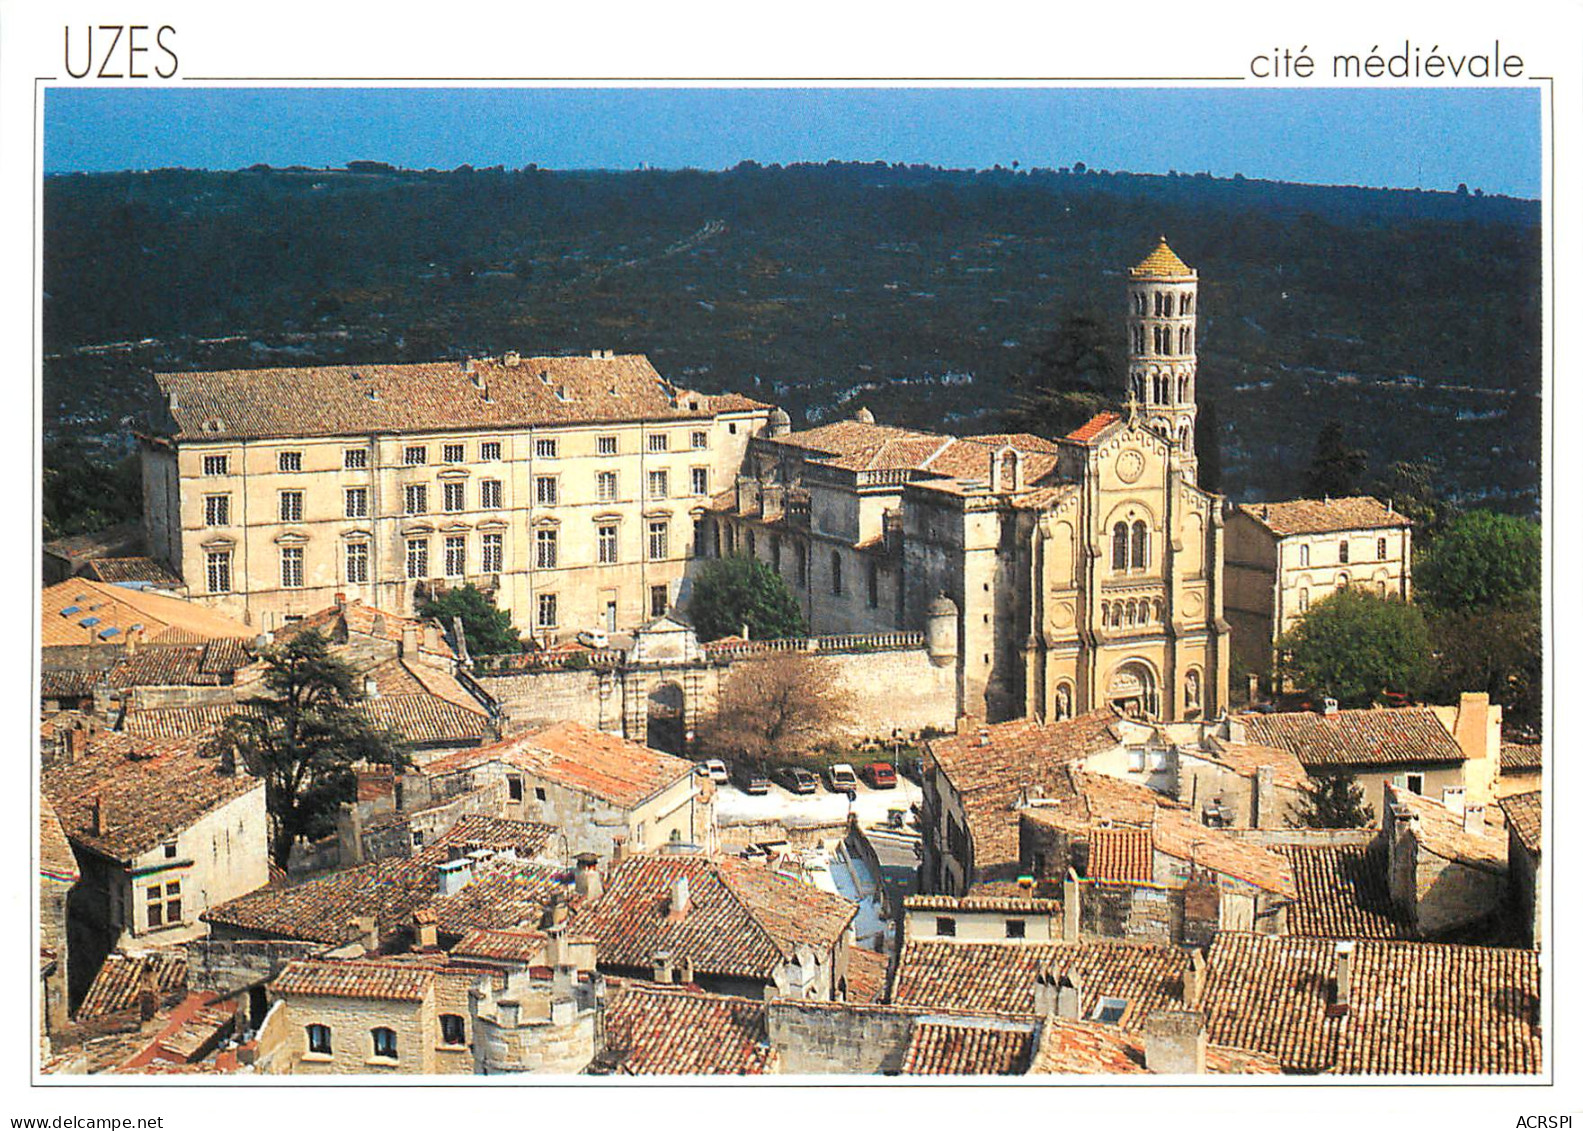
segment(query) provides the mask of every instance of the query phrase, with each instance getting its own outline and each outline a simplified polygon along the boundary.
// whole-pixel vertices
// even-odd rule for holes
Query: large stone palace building
[[[151,552],[184,578],[191,594],[265,631],[330,603],[336,593],[405,613],[438,588],[472,582],[493,593],[518,626],[544,639],[585,627],[630,628],[664,614],[677,599],[690,558],[747,553],[776,567],[800,596],[814,634],[925,632],[931,660],[956,667],[956,710],[990,719],[1071,717],[1107,703],[1139,716],[1177,721],[1218,715],[1227,704],[1228,630],[1223,618],[1221,499],[1195,485],[1196,275],[1164,242],[1128,274],[1128,411],[1102,414],[1056,441],[1024,433],[954,437],[879,425],[865,409],[855,419],[794,432],[786,412],[737,395],[710,396],[673,387],[642,357],[505,358],[449,363],[159,375],[169,419],[142,437],[146,528]]]
[[[550,640],[569,629],[631,627],[665,613],[677,598],[699,517],[719,483],[733,481],[750,436],[764,427],[770,407],[738,395],[710,396],[681,389],[662,378],[644,357],[599,352],[589,357],[518,357],[445,363],[160,374],[168,417],[141,437],[145,524],[149,551],[183,577],[191,595],[265,631],[330,604],[336,593],[402,613],[439,588],[471,582],[493,594],[518,626]]]
[[[773,564],[799,593],[814,633],[926,630],[933,647],[956,655],[961,709],[994,720],[1030,715],[1060,720],[1109,703],[1131,714],[1171,721],[1213,717],[1226,706],[1230,639],[1222,613],[1222,499],[1197,487],[1194,451],[1197,276],[1163,241],[1128,276],[1129,405],[1126,414],[1104,413],[1055,442],[1029,435],[992,434],[959,438],[879,425],[865,409],[852,419],[794,433],[778,409],[764,434],[752,438],[737,483],[716,499],[702,539],[704,553],[747,553]]]

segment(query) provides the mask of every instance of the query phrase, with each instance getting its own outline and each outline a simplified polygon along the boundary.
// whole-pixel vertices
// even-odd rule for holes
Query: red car
[[[878,789],[896,788],[897,784],[897,773],[891,764],[883,762],[874,762],[868,764],[863,768],[862,775],[871,788]]]

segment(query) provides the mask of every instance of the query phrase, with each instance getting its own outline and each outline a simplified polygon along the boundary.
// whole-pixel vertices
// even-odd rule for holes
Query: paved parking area
[[[730,785],[719,787],[716,803],[717,820],[723,825],[775,822],[793,825],[826,825],[846,822],[849,812],[855,812],[859,823],[865,826],[888,824],[890,808],[898,808],[907,811],[915,804],[921,804],[921,787],[902,777],[894,789],[874,790],[860,783],[855,800],[849,801],[846,795],[829,793],[821,784],[817,793],[795,796],[777,784],[772,784],[768,795],[749,795]]]

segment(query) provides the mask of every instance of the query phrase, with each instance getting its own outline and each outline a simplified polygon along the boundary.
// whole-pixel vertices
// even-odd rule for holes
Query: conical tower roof
[[[1131,277],[1138,278],[1179,277],[1193,277],[1195,273],[1169,246],[1163,234],[1155,248],[1144,260],[1129,270]]]

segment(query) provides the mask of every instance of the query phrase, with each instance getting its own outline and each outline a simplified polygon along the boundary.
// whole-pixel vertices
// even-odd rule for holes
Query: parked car
[[[831,793],[844,793],[850,796],[855,796],[858,788],[858,778],[852,766],[846,763],[837,763],[830,766],[826,772],[826,783]]]
[[[897,788],[897,775],[895,769],[889,762],[870,762],[863,768],[862,775],[872,789],[886,789]]]
[[[588,629],[578,632],[576,639],[578,643],[590,648],[601,649],[608,648],[609,644],[608,633],[603,629]]]
[[[817,791],[817,780],[812,773],[800,767],[780,767],[772,775],[773,779],[789,792],[796,794],[809,794]]]
[[[733,765],[732,778],[735,785],[744,793],[755,795],[767,794],[770,790],[770,778],[757,766],[744,761],[738,761]]]
[[[725,762],[719,759],[709,759],[699,764],[702,775],[707,777],[716,784],[727,784],[730,780],[730,774]]]

